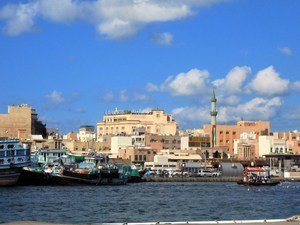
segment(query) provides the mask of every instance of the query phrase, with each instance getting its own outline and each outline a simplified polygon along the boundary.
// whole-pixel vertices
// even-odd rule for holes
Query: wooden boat
[[[269,170],[263,167],[245,167],[243,173],[243,179],[237,182],[237,184],[248,186],[274,186],[280,183],[279,181],[273,181],[270,176]]]

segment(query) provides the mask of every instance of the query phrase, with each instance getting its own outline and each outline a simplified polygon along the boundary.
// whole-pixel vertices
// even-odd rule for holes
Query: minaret
[[[213,148],[216,144],[216,115],[217,117],[216,104],[217,100],[215,96],[215,91],[213,90],[211,98],[211,111],[210,113],[211,117],[212,133],[212,146]]]

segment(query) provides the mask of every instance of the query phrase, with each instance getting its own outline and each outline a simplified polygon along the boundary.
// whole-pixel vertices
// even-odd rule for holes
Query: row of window
[[[13,149],[14,148],[14,144],[8,144],[7,147],[7,149]],[[4,149],[5,147],[6,146],[2,144],[1,146],[0,144],[0,150]]]
[[[146,155],[135,155],[135,161],[148,161],[145,159],[147,159]]]
[[[228,131],[226,131],[225,134],[228,135],[231,133]],[[224,131],[220,131],[219,133],[220,135],[224,133]],[[233,130],[232,135],[236,135],[236,132],[234,131]]]
[[[29,152],[29,150],[25,150],[21,149],[22,150],[14,150],[0,151],[0,157],[5,157],[18,156],[27,155],[31,154]]]

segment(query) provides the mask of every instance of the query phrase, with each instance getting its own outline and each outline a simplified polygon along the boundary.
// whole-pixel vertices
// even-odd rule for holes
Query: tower
[[[212,133],[212,146],[213,148],[216,144],[216,115],[217,117],[216,104],[217,100],[215,96],[215,91],[213,90],[211,98],[211,111],[210,113],[211,117]]]

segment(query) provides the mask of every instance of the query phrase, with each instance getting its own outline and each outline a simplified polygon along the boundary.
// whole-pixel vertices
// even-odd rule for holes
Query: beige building
[[[112,112],[106,113],[102,121],[97,123],[97,132],[98,138],[104,135],[112,134],[116,135],[123,134],[130,135],[134,135],[139,128],[144,128],[146,133],[150,133],[162,135],[175,135],[177,132],[177,123],[172,117],[172,115],[164,113],[164,110],[158,109],[154,109],[147,113],[141,112],[136,112],[129,110],[121,111],[117,110]]]
[[[31,137],[32,136],[30,135],[35,133],[34,126],[34,122],[37,121],[37,114],[35,110],[26,104],[21,104],[23,105],[15,106],[8,106],[8,114],[0,114],[0,137],[17,138],[21,140],[27,139]]]
[[[288,141],[284,139],[279,139],[273,136],[260,136],[259,139],[259,155],[261,156],[269,154],[289,154],[288,143]]]
[[[235,139],[234,142],[234,157],[239,160],[246,160],[246,161],[258,159],[259,158],[259,154],[258,143],[257,134],[253,132],[249,133],[243,133],[240,135],[240,139]]]
[[[289,147],[289,152],[293,153],[294,154],[300,154],[300,132],[296,131],[292,131],[294,132],[275,132],[274,131],[273,136],[278,139],[283,139],[288,141]]]
[[[216,146],[227,146],[228,156],[230,158],[234,157],[234,141],[235,139],[239,139],[241,133],[255,133],[257,137],[266,135],[266,136],[270,135],[270,125],[269,121],[240,121],[235,125],[216,125]],[[208,124],[209,125],[204,125],[204,129],[205,133],[212,133],[212,125]],[[211,141],[212,143],[212,139],[211,137]]]

